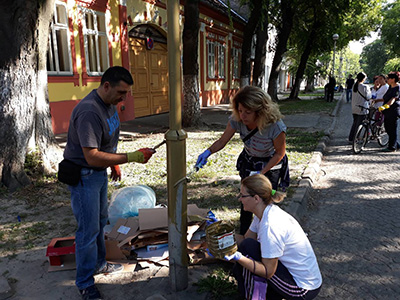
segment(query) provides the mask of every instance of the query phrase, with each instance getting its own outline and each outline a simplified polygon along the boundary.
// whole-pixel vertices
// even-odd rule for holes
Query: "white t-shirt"
[[[383,85],[376,91],[376,99],[383,99],[384,94],[386,93],[389,88],[389,85],[387,84]],[[377,108],[381,106],[382,104],[383,106],[383,102],[378,102],[374,104],[374,107]]]
[[[274,204],[270,204],[265,208],[261,222],[255,215],[249,229],[257,234],[257,239],[261,245],[261,256],[264,258],[278,258],[281,263],[286,267],[293,277],[298,286],[305,289],[310,290],[316,289],[322,285],[322,278],[314,252],[308,238],[299,224],[291,215],[284,211]]]

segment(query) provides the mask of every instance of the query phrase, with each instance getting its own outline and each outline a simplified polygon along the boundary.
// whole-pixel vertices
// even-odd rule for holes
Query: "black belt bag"
[[[78,184],[81,178],[81,172],[82,166],[77,165],[74,163],[68,160],[64,159],[59,163],[58,178],[59,181],[68,185],[75,186]]]

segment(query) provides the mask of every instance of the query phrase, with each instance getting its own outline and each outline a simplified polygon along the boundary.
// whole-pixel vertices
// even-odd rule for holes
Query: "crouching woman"
[[[274,191],[268,178],[262,175],[254,175],[246,178],[242,181],[239,198],[243,205],[244,210],[252,212],[254,216],[252,223],[239,246],[238,252],[224,259],[235,260],[234,274],[238,282],[239,290],[243,297],[250,297],[257,280],[264,280],[267,284],[267,299],[313,299],[318,295],[322,282],[322,278],[313,249],[306,235],[297,221],[290,215],[274,204],[283,201],[284,194]]]

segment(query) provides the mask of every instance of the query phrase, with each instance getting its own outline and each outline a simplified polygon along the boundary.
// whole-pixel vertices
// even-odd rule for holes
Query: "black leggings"
[[[387,147],[392,150],[397,150],[400,146],[398,142],[397,131],[398,121],[398,117],[396,113],[394,113],[390,112],[390,113],[385,114],[384,123],[385,129],[388,135],[389,139],[388,145]]]

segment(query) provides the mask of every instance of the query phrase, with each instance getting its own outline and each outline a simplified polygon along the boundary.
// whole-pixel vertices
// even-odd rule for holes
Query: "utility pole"
[[[170,282],[173,291],[180,291],[186,289],[188,285],[188,270],[187,247],[186,241],[187,235],[187,196],[186,163],[186,142],[187,134],[182,128],[181,103],[182,86],[181,73],[181,52],[180,47],[181,43],[179,21],[179,0],[167,0],[167,16],[168,28],[167,37],[169,81],[169,94],[168,94],[170,106],[169,119],[169,129],[165,136],[167,143],[167,163],[168,207],[168,234]]]
[[[339,38],[339,35],[338,34],[334,34],[332,37],[334,41],[333,57],[332,70],[332,77],[335,77],[335,58],[336,46],[336,42]]]

